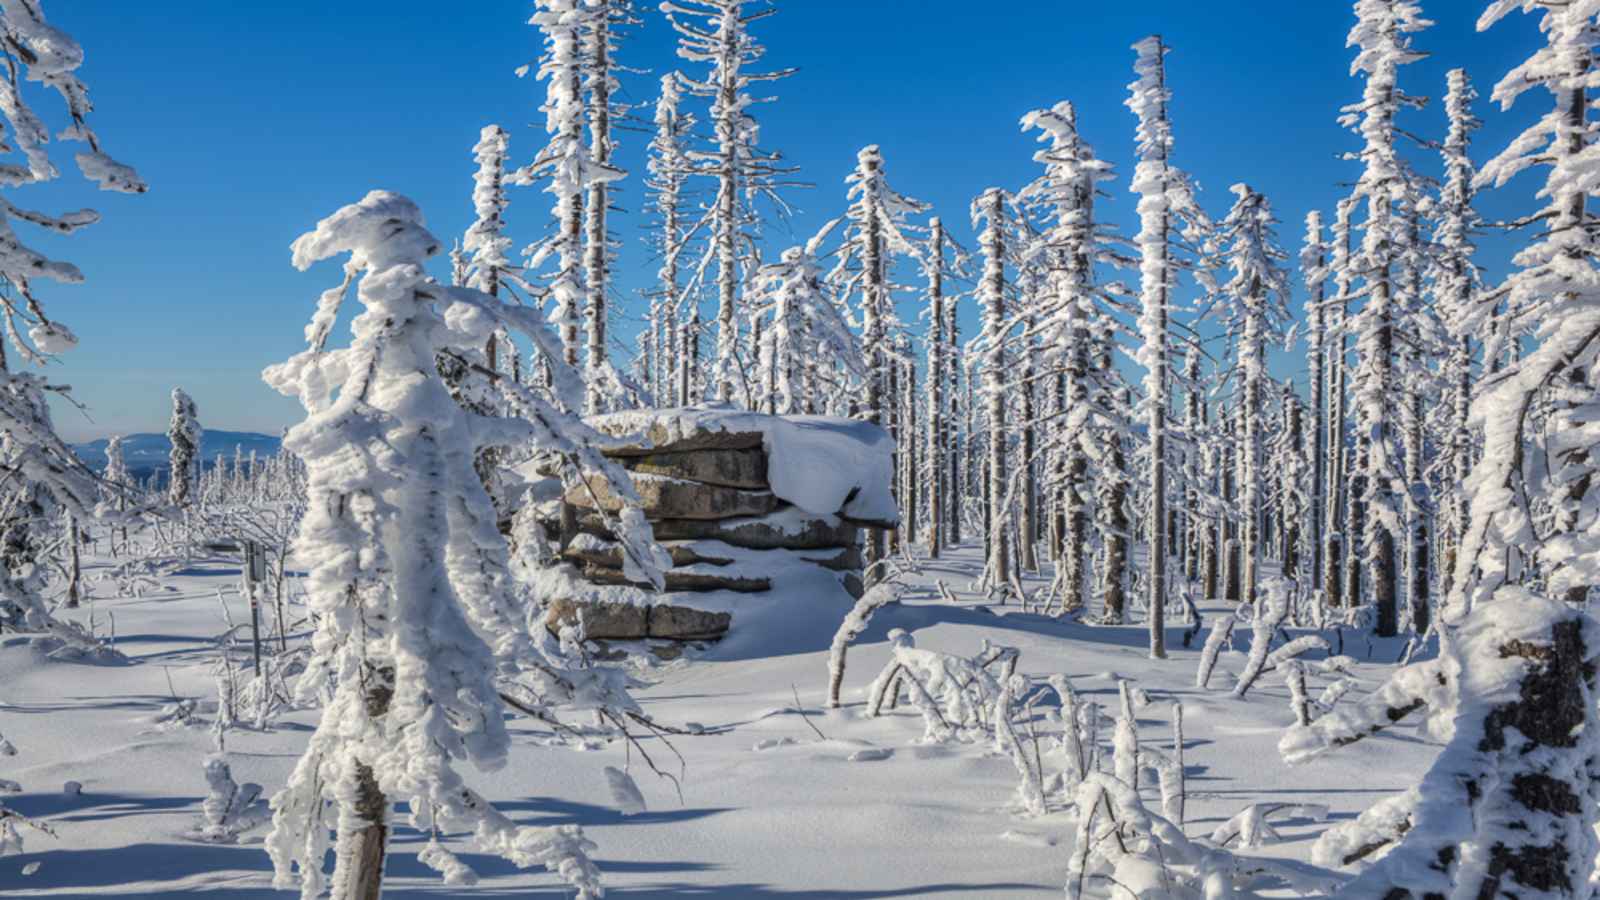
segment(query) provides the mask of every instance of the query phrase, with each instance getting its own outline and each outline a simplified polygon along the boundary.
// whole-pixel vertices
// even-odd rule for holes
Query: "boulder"
[[[638,474],[631,478],[647,519],[716,520],[765,515],[779,509],[780,502],[776,496],[767,491],[750,491],[649,474]],[[609,481],[601,476],[587,478],[586,484],[576,484],[568,488],[564,499],[570,505],[583,509],[599,508],[613,513],[623,508],[623,502],[611,489]]]
[[[860,572],[864,570],[864,558],[857,547],[849,546],[817,552],[803,552],[801,558],[830,570]]]
[[[771,589],[772,584],[769,578],[719,574],[714,571],[675,569],[665,572],[665,587],[667,591],[705,592],[723,590],[745,593],[763,592]],[[612,585],[643,584],[629,580],[622,569],[586,564],[580,569],[583,579],[591,584]]]
[[[766,454],[759,449],[708,449],[685,451],[658,452],[640,456],[623,458],[621,462],[633,473],[663,476],[718,486],[761,491],[768,491]]]
[[[715,521],[680,519],[664,519],[653,523],[655,537],[660,541],[719,540],[736,547],[758,550],[784,549],[808,550],[851,547],[858,541],[858,529],[835,518],[812,517],[788,506],[774,515]]]
[[[576,623],[581,609],[586,638],[605,640],[628,640],[641,639],[647,636],[649,609],[644,606],[624,603],[578,602],[564,598],[550,600],[546,618],[547,627],[553,632],[558,632],[561,627]]]
[[[670,409],[651,414],[647,422],[634,413],[594,417],[586,421],[603,434],[623,440],[604,449],[605,455],[615,458],[648,456],[653,454],[711,450],[759,450],[764,446],[765,433],[760,427],[761,416],[738,413],[719,421],[719,416],[700,410],[685,410],[683,416]],[[747,419],[749,424],[738,421],[741,416]]]
[[[586,532],[583,536],[569,544],[561,553],[563,559],[621,570],[624,566],[621,546],[614,541],[597,540]],[[674,567],[697,565],[723,566],[733,563],[732,558],[720,557],[698,550],[690,544],[678,543],[668,543],[663,545],[668,552]]]
[[[708,640],[718,638],[725,634],[729,628],[732,618],[731,614],[724,612],[709,612],[685,607],[658,605],[649,608],[649,636],[677,640]]]

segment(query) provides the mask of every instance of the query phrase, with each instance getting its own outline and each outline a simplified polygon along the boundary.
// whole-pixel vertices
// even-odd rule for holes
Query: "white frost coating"
[[[66,352],[76,347],[78,340],[75,334],[64,324],[57,322],[47,322],[32,326],[29,330],[29,337],[39,351],[49,354],[58,354]]]
[[[844,674],[848,648],[865,630],[873,614],[885,605],[898,601],[902,590],[895,582],[886,580],[875,585],[865,592],[841,623],[830,644],[829,667],[829,686],[827,704],[829,708],[837,708]]]
[[[1207,687],[1218,658],[1224,647],[1229,642],[1238,620],[1229,615],[1215,617],[1206,639],[1197,668],[1196,677],[1196,686],[1202,688]]]
[[[208,794],[202,802],[202,821],[187,836],[196,840],[217,843],[237,843],[240,834],[268,820],[270,816],[266,802],[260,799],[262,789],[260,785],[251,783],[240,785],[234,780],[226,755],[218,752],[204,760],[204,774],[208,787]]]
[[[1360,704],[1333,711],[1307,726],[1297,726],[1286,732],[1279,744],[1279,751],[1285,761],[1291,764],[1304,762],[1337,747],[1354,742],[1394,724],[1412,712],[1428,707],[1448,710],[1453,704],[1444,673],[1444,662],[1434,660],[1409,666],[1396,672],[1381,688]]]
[[[1418,791],[1414,788],[1401,794],[1381,800],[1363,812],[1355,819],[1339,822],[1320,835],[1312,846],[1311,857],[1313,863],[1330,868],[1347,866],[1377,853],[1397,841],[1411,826],[1412,812],[1419,799]]]
[[[656,439],[656,446],[667,446],[700,433],[759,433],[768,459],[768,479],[775,496],[816,516],[839,515],[848,520],[893,526],[900,520],[891,490],[894,482],[894,442],[882,428],[871,423],[820,416],[776,417],[718,407],[688,407],[679,409],[631,411],[593,417],[589,423],[603,433],[619,437],[647,433]]]

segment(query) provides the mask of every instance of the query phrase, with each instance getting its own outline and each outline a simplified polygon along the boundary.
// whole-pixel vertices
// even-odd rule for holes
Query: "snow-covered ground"
[[[638,699],[659,722],[702,724],[707,734],[672,739],[683,758],[681,794],[634,759],[631,766],[649,810],[625,817],[612,807],[603,767],[630,765],[622,743],[587,752],[547,745],[548,731],[524,719],[511,720],[515,747],[506,770],[472,777],[475,786],[520,822],[582,824],[594,841],[608,891],[617,896],[776,897],[1041,897],[1060,894],[1073,837],[1070,810],[1031,819],[1017,811],[1015,769],[988,744],[925,745],[919,714],[906,708],[877,719],[866,718],[861,693],[888,657],[886,634],[894,627],[913,632],[919,647],[972,655],[985,641],[1020,648],[1020,672],[1069,675],[1081,696],[1115,713],[1118,677],[1132,679],[1153,701],[1140,710],[1140,738],[1165,752],[1170,746],[1170,700],[1184,704],[1189,799],[1187,833],[1202,836],[1253,801],[1325,803],[1337,822],[1414,783],[1436,750],[1405,727],[1301,768],[1280,761],[1276,741],[1293,718],[1281,679],[1268,675],[1244,701],[1229,692],[1249,631],[1242,627],[1207,691],[1193,687],[1199,644],[1183,648],[1179,623],[1170,633],[1171,660],[1149,661],[1142,626],[1092,627],[984,605],[968,590],[979,556],[969,547],[925,566],[913,585],[940,579],[956,592],[957,603],[925,597],[882,610],[850,654],[844,709],[823,710],[828,640],[844,610],[811,608],[798,595],[784,627],[742,638],[675,661],[640,660]],[[276,897],[259,828],[235,846],[184,840],[206,791],[200,762],[211,750],[211,704],[201,706],[201,723],[185,726],[161,722],[176,698],[213,698],[221,590],[236,622],[249,620],[237,590],[237,563],[202,560],[142,598],[97,597],[91,609],[103,633],[111,622],[129,666],[101,667],[45,659],[22,636],[0,636],[0,729],[19,754],[0,761],[0,774],[24,787],[7,805],[54,825],[58,838],[28,833],[27,854],[0,859],[0,897],[158,896],[219,891],[230,897]],[[402,827],[391,849],[389,896],[563,896],[566,892],[553,876],[462,851],[484,879],[477,887],[445,887],[414,858],[424,838]],[[304,746],[315,711],[285,715],[269,733],[238,729],[227,735],[235,777],[276,791]],[[1303,861],[1324,823],[1291,819],[1279,828],[1283,841],[1253,852]],[[1364,638],[1345,648],[1364,662],[1355,670],[1368,690],[1392,670],[1399,646],[1379,643],[1369,664]],[[643,745],[662,768],[681,774],[671,751],[649,737]],[[875,759],[849,759],[869,746],[886,752]],[[81,795],[62,791],[67,781],[81,782]]]

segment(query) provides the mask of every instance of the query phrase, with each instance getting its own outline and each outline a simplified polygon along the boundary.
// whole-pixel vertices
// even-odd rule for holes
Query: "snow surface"
[[[703,724],[706,734],[672,739],[685,760],[681,795],[617,744],[588,753],[545,745],[550,732],[521,717],[506,722],[513,740],[508,766],[492,774],[467,773],[468,782],[522,824],[580,823],[598,846],[597,861],[613,896],[782,897],[1060,897],[1076,825],[1069,812],[1027,817],[1014,808],[1017,781],[1012,762],[988,744],[923,745],[920,714],[906,705],[875,720],[864,716],[863,691],[889,659],[888,631],[905,628],[924,649],[970,656],[985,641],[1020,648],[1019,673],[1069,675],[1079,699],[1116,715],[1119,678],[1131,679],[1154,703],[1136,701],[1141,746],[1170,750],[1169,701],[1184,703],[1189,800],[1185,832],[1205,836],[1254,803],[1327,804],[1335,823],[1415,784],[1438,750],[1404,725],[1301,767],[1281,763],[1276,744],[1294,718],[1280,678],[1265,678],[1241,701],[1228,690],[1244,662],[1244,635],[1221,653],[1210,691],[1192,687],[1199,646],[1182,648],[1177,624],[1169,634],[1170,661],[1148,660],[1143,626],[1090,627],[984,605],[967,588],[982,563],[979,549],[967,544],[909,579],[904,601],[880,610],[850,654],[841,709],[823,710],[829,641],[843,614],[790,590],[757,628],[742,616],[729,639],[707,651],[665,664],[644,655],[634,673],[649,685],[634,692],[647,713],[666,724]],[[104,582],[91,610],[103,629],[112,615],[127,667],[107,668],[51,661],[18,636],[0,636],[0,730],[18,749],[0,772],[24,788],[5,803],[54,824],[60,839],[29,833],[25,855],[0,858],[0,897],[166,897],[201,893],[253,900],[291,896],[269,888],[271,871],[258,828],[234,844],[199,844],[182,838],[203,818],[217,637],[224,629],[216,595],[220,588],[236,622],[250,618],[237,590],[237,562],[200,560],[145,597],[114,598]],[[386,897],[567,896],[555,877],[471,853],[459,834],[443,841],[483,876],[478,887],[447,887],[417,859],[426,838],[402,829],[393,843]],[[283,785],[318,713],[301,710],[269,732],[231,731],[228,740],[233,778],[273,791]],[[1327,822],[1273,819],[1282,841],[1248,853],[1305,861]],[[1358,703],[1392,671],[1399,643],[1376,641],[1374,665],[1360,646],[1359,687],[1343,702]],[[630,774],[645,805],[616,809],[608,766]],[[187,727],[161,722],[176,698],[199,698],[199,724]],[[645,738],[644,747],[676,775],[676,762],[656,738]],[[945,581],[960,602],[938,601],[933,579]],[[827,737],[821,741],[794,709],[797,694],[807,720]],[[80,796],[61,792],[68,779],[83,783]]]

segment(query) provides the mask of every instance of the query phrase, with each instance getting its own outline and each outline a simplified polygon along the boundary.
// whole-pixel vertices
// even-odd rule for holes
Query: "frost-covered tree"
[[[1403,466],[1401,411],[1410,406],[1394,367],[1401,333],[1414,324],[1397,279],[1415,238],[1403,213],[1416,209],[1418,180],[1397,148],[1402,133],[1395,119],[1403,108],[1421,106],[1422,100],[1404,93],[1398,85],[1399,67],[1423,57],[1413,48],[1410,35],[1431,25],[1413,0],[1359,0],[1355,5],[1357,20],[1346,42],[1358,51],[1350,71],[1366,78],[1362,101],[1343,108],[1340,122],[1362,137],[1363,149],[1347,156],[1364,164],[1350,198],[1365,204],[1364,231],[1357,264],[1363,283],[1363,306],[1346,326],[1355,336],[1357,364],[1352,382],[1358,423],[1356,464],[1352,472],[1352,524],[1362,528],[1362,547],[1377,612],[1376,629],[1380,635],[1397,633],[1399,581],[1397,542],[1402,529],[1404,486],[1409,484]],[[1347,571],[1355,568],[1357,555],[1352,547],[1347,559]],[[1347,578],[1346,590],[1359,589],[1359,580]]]
[[[780,261],[761,268],[749,304],[763,326],[759,343],[760,409],[772,415],[814,414],[841,406],[850,384],[865,375],[866,365],[861,346],[830,290],[820,262],[822,244],[837,225],[836,219],[824,225],[805,245],[785,250]]]
[[[783,164],[781,155],[759,147],[759,127],[749,108],[770,98],[750,95],[751,87],[785,78],[795,70],[751,71],[766,52],[750,33],[750,25],[776,12],[773,7],[752,12],[753,0],[669,0],[660,6],[679,37],[678,55],[689,62],[705,64],[709,68],[703,79],[680,75],[681,86],[689,94],[710,99],[709,122],[713,131],[713,151],[689,151],[693,175],[715,178],[717,189],[707,214],[708,260],[715,259],[718,303],[716,350],[710,382],[716,397],[727,401],[750,399],[739,358],[739,289],[745,278],[757,268],[754,243],[760,220],[754,203],[762,198],[782,211],[787,209],[777,192],[793,169]]]
[[[70,396],[68,386],[54,384],[28,367],[44,367],[54,356],[72,350],[78,342],[70,327],[49,315],[38,291],[40,282],[79,283],[85,280],[79,268],[25,245],[13,226],[20,221],[66,236],[99,221],[99,213],[84,209],[57,217],[21,207],[0,196],[0,312],[6,327],[0,341],[0,564],[0,627],[48,633],[80,648],[98,648],[98,642],[77,627],[54,618],[42,598],[47,570],[46,547],[55,541],[61,513],[85,522],[95,517],[98,487],[93,476],[55,431],[47,400],[48,395]],[[0,190],[10,197],[14,189],[55,180],[61,174],[46,147],[51,135],[32,103],[32,85],[39,85],[62,99],[67,124],[57,137],[85,146],[74,155],[78,170],[102,190],[141,194],[147,188],[135,171],[108,156],[88,119],[92,109],[84,83],[76,76],[85,52],[68,34],[46,21],[40,0],[0,2],[0,54],[11,77],[0,79],[0,111],[9,132],[0,149]]]
[[[498,125],[484,126],[473,151],[478,167],[474,175],[473,204],[476,218],[462,240],[461,249],[466,258],[461,283],[497,297],[514,268],[510,258],[512,242],[505,234],[505,213],[509,203],[505,188],[510,135]]]
[[[1473,362],[1474,332],[1471,323],[1482,320],[1475,306],[1482,280],[1474,258],[1474,239],[1481,220],[1474,207],[1476,188],[1473,182],[1476,172],[1470,156],[1472,134],[1481,126],[1471,107],[1477,95],[1464,69],[1450,70],[1444,105],[1450,127],[1441,148],[1446,178],[1441,186],[1432,238],[1432,291],[1451,333],[1450,348],[1442,364],[1448,403],[1440,404],[1447,417],[1441,431],[1447,458],[1448,485],[1442,496],[1444,507],[1442,567],[1446,594],[1453,574],[1456,550],[1467,526],[1468,513],[1464,486],[1474,460],[1474,437],[1469,424],[1471,399],[1475,381]]]
[[[286,787],[273,799],[274,828],[266,843],[281,886],[299,885],[308,900],[328,888],[338,900],[378,897],[396,801],[408,800],[413,824],[426,833],[469,831],[480,848],[522,865],[545,864],[586,897],[599,896],[598,875],[586,854],[592,846],[575,826],[520,827],[465,784],[454,763],[463,759],[484,770],[503,766],[509,742],[494,673],[527,654],[527,626],[509,596],[505,543],[473,463],[483,446],[562,441],[554,407],[534,421],[471,414],[452,399],[436,365],[440,354],[475,349],[495,327],[518,327],[550,351],[558,344],[524,308],[509,306],[477,290],[440,286],[422,267],[440,248],[413,202],[376,190],[321,222],[293,245],[296,267],[349,253],[344,284],[325,293],[307,330],[310,348],[263,375],[276,389],[299,398],[309,415],[289,432],[284,445],[306,465],[309,504],[294,549],[307,570],[308,605],[318,622],[307,669],[297,682],[305,702],[327,691],[322,718]],[[362,307],[348,348],[327,347],[339,308],[351,284]],[[471,870],[433,839],[419,857],[454,883],[472,880]],[[582,402],[575,375],[551,361],[568,406]],[[322,873],[331,830],[335,832],[332,881]]]
[[[662,76],[654,116],[655,133],[649,147],[647,186],[656,223],[649,244],[660,259],[656,287],[652,290],[647,350],[651,374],[648,385],[659,406],[671,401],[683,406],[693,402],[691,383],[695,370],[700,322],[699,304],[694,294],[683,289],[684,259],[689,249],[685,210],[688,199],[684,194],[691,170],[688,145],[694,121],[693,116],[680,110],[681,97],[676,72]]]
[[[1535,87],[1547,90],[1554,100],[1552,112],[1540,117],[1482,169],[1477,183],[1501,185],[1535,166],[1547,169],[1538,191],[1540,232],[1516,257],[1504,289],[1505,314],[1532,333],[1529,352],[1484,381],[1472,406],[1471,424],[1483,434],[1483,452],[1467,482],[1469,520],[1442,615],[1445,633],[1440,659],[1404,668],[1366,703],[1287,734],[1279,747],[1291,761],[1309,758],[1383,728],[1413,710],[1425,708],[1449,739],[1418,787],[1378,804],[1317,842],[1327,862],[1346,864],[1388,850],[1341,892],[1350,897],[1576,898],[1593,896],[1600,815],[1600,729],[1595,721],[1600,629],[1567,591],[1590,583],[1600,558],[1600,530],[1594,505],[1572,491],[1596,466],[1593,427],[1568,418],[1594,409],[1600,353],[1600,234],[1588,202],[1596,193],[1590,95],[1600,42],[1600,1],[1545,4],[1536,0],[1499,0],[1478,21],[1485,29],[1517,10],[1537,15],[1547,44],[1501,79],[1492,95],[1504,108]]]
[[[1266,548],[1262,532],[1270,475],[1265,471],[1267,442],[1265,431],[1270,377],[1266,370],[1266,348],[1282,344],[1290,317],[1287,302],[1291,289],[1283,263],[1288,257],[1276,239],[1277,220],[1266,197],[1243,183],[1230,188],[1237,199],[1220,228],[1219,239],[1233,277],[1221,288],[1222,303],[1216,308],[1224,322],[1236,353],[1234,377],[1238,392],[1235,405],[1243,424],[1243,444],[1237,448],[1240,463],[1241,597],[1249,603],[1257,599],[1261,566]]]
[[[856,169],[847,177],[849,203],[834,280],[842,297],[858,296],[863,347],[868,357],[868,371],[863,385],[861,415],[869,421],[886,425],[893,416],[889,384],[895,358],[893,344],[904,327],[896,315],[891,272],[896,256],[915,259],[920,255],[907,220],[910,216],[926,211],[927,205],[896,192],[887,182],[882,153],[876,144],[859,150]]]
[[[956,362],[949,358],[946,330],[948,315],[946,311],[945,279],[948,272],[946,248],[949,244],[941,219],[935,215],[928,223],[927,251],[922,255],[922,268],[928,284],[926,359],[927,408],[925,418],[924,453],[928,503],[926,548],[929,556],[936,559],[940,556],[949,535],[946,524],[952,486],[948,461],[953,435],[950,419],[950,371]]]
[[[1309,379],[1308,413],[1311,436],[1307,514],[1303,532],[1310,536],[1309,572],[1313,583],[1322,576],[1323,541],[1320,536],[1325,526],[1325,506],[1327,490],[1327,447],[1329,438],[1325,413],[1329,388],[1326,362],[1329,339],[1327,297],[1330,245],[1325,238],[1322,212],[1313,211],[1307,214],[1305,235],[1301,248],[1299,262],[1302,279],[1307,290],[1305,330]]]
[[[1334,287],[1333,296],[1327,300],[1327,329],[1329,333],[1324,363],[1326,371],[1327,399],[1325,412],[1327,441],[1325,525],[1323,588],[1329,606],[1359,603],[1359,590],[1345,591],[1346,561],[1355,562],[1354,542],[1349,524],[1357,515],[1348,480],[1351,460],[1348,437],[1348,384],[1349,380],[1347,327],[1349,300],[1355,275],[1355,263],[1352,217],[1355,204],[1350,197],[1338,202],[1331,232],[1329,268]],[[1347,571],[1359,574],[1359,566],[1351,565]]]
[[[1143,340],[1136,357],[1145,370],[1144,397],[1148,447],[1149,514],[1146,519],[1147,569],[1145,574],[1151,656],[1165,658],[1164,616],[1168,592],[1168,456],[1167,429],[1171,406],[1172,296],[1180,269],[1199,269],[1193,258],[1203,252],[1209,223],[1195,202],[1189,178],[1171,163],[1173,136],[1168,110],[1171,94],[1166,82],[1164,58],[1168,50],[1159,34],[1135,43],[1137,80],[1130,84],[1129,107],[1138,117],[1138,160],[1130,189],[1139,195],[1140,230],[1136,240],[1140,258],[1141,310],[1138,325]]]
[[[531,267],[537,269],[553,259],[555,265],[549,277],[549,294],[554,303],[549,319],[559,330],[562,357],[568,366],[579,365],[579,327],[591,303],[584,264],[584,196],[597,183],[618,179],[622,172],[595,160],[583,136],[585,122],[584,85],[589,69],[583,47],[597,14],[585,0],[537,0],[537,10],[530,21],[543,33],[544,48],[536,75],[546,83],[546,98],[542,108],[548,141],[533,163],[514,172],[511,180],[521,185],[547,179],[546,191],[554,197],[554,234],[526,250]],[[605,356],[587,358],[585,378],[593,390],[595,382],[604,380]]]
[[[847,178],[849,200],[837,265],[829,277],[841,298],[858,297],[862,350],[867,357],[858,415],[868,421],[885,426],[897,440],[901,440],[897,419],[898,406],[894,383],[901,356],[894,347],[904,327],[896,315],[891,272],[896,256],[915,259],[920,252],[912,238],[908,217],[926,211],[927,205],[898,193],[888,184],[880,147],[871,144],[857,152],[857,166]],[[870,552],[882,554],[886,535],[879,532],[869,539]]]
[[[1023,129],[1038,130],[1043,147],[1033,154],[1045,173],[1017,193],[1037,235],[1022,252],[1025,260],[1046,267],[1049,301],[1043,304],[1034,327],[1053,350],[1047,358],[1061,373],[1048,413],[1051,426],[1045,446],[1050,457],[1048,484],[1055,504],[1051,540],[1056,563],[1056,589],[1064,595],[1064,611],[1083,607],[1095,479],[1108,474],[1111,440],[1120,439],[1120,424],[1103,419],[1104,395],[1112,388],[1100,378],[1098,340],[1111,329],[1112,291],[1096,275],[1101,265],[1123,265],[1128,261],[1116,251],[1114,235],[1094,217],[1099,185],[1114,178],[1110,164],[1098,158],[1079,132],[1076,109],[1065,100],[1046,110],[1033,111],[1022,118]]]
[[[607,384],[617,388],[616,379],[599,374],[610,367],[607,340],[612,247],[606,219],[610,208],[610,183],[627,174],[614,164],[614,120],[624,112],[613,99],[620,85],[615,75],[618,29],[637,20],[633,17],[631,0],[586,0],[588,26],[583,33],[584,85],[590,135],[589,159],[609,177],[591,179],[584,208],[585,284],[588,302],[584,311],[587,360],[591,371],[585,405],[589,413],[602,412],[623,402]]]
[[[982,265],[976,296],[982,312],[982,329],[977,341],[981,348],[987,424],[987,488],[986,545],[984,582],[1003,590],[1010,580],[1011,563],[1007,532],[1009,518],[1005,502],[1008,492],[1010,438],[1007,419],[1007,340],[1010,323],[1008,307],[1008,265],[1014,260],[1016,252],[1011,242],[1015,228],[1011,197],[998,187],[985,190],[972,204],[973,228],[981,228],[978,241]]]
[[[171,395],[172,413],[167,434],[170,442],[168,500],[174,506],[180,508],[188,507],[197,499],[195,490],[200,474],[200,461],[199,454],[202,435],[196,403],[183,389],[174,388]]]

